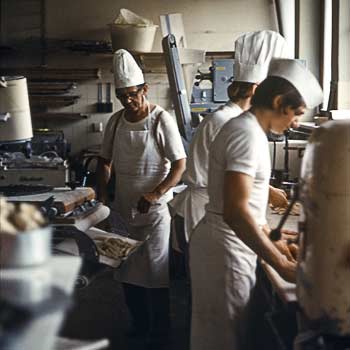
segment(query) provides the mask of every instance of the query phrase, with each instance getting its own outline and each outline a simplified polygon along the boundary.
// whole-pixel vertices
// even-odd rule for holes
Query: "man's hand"
[[[286,241],[284,240],[281,240],[274,242],[274,244],[279,251],[289,260],[287,261],[295,262],[297,262],[296,261],[291,252]]]
[[[299,251],[299,246],[294,243],[290,243],[292,244],[288,244],[288,245],[289,250],[296,261],[298,259]]]
[[[108,198],[107,185],[109,180],[111,176],[111,161],[100,157],[98,159],[96,174],[97,174],[97,197],[99,201],[106,205],[108,204]]]
[[[286,208],[288,205],[287,195],[286,192],[280,189],[270,186],[269,189],[269,202],[273,207]]]
[[[278,272],[281,277],[288,282],[295,283],[296,281],[296,269],[297,265],[296,262],[289,261],[284,255],[280,262],[279,266],[275,267],[277,272]]]
[[[137,209],[139,212],[144,214],[148,212],[152,204],[156,203],[159,199],[161,196],[159,193],[155,192],[151,192],[143,195],[142,196],[139,200],[137,205]]]

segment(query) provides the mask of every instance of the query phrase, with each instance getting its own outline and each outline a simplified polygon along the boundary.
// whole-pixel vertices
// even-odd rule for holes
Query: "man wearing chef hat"
[[[141,241],[148,239],[118,270],[116,276],[123,284],[127,304],[132,316],[135,335],[148,336],[156,336],[168,331],[169,321],[169,296],[168,251],[170,228],[170,216],[167,203],[172,197],[171,188],[177,184],[185,168],[185,153],[176,123],[170,115],[159,106],[149,102],[146,97],[148,89],[141,70],[129,52],[122,49],[115,52],[113,61],[116,95],[124,108],[113,115],[108,122],[103,140],[98,169],[99,198],[105,203],[107,197],[106,188],[112,165],[116,176],[115,208],[124,220],[131,238]]]
[[[236,117],[249,108],[251,98],[258,84],[266,78],[270,60],[274,57],[286,57],[287,52],[286,41],[279,33],[268,30],[263,30],[244,34],[235,41],[235,55],[234,80],[227,90],[231,100],[211,115],[207,116],[200,124],[191,142],[186,169],[183,178],[187,188],[179,194],[169,203],[174,212],[184,220],[184,232],[187,243],[193,230],[205,213],[205,205],[208,201],[208,195],[207,191],[208,177],[209,148],[223,125],[232,118]],[[288,203],[284,191],[270,187],[270,199],[273,205],[281,207]],[[185,241],[181,238],[181,232],[176,233],[180,236],[179,242]],[[182,247],[185,251],[187,247]]]
[[[313,108],[322,103],[322,91],[315,77],[298,61],[289,59],[272,59],[269,69],[268,76],[256,89],[251,101],[252,107],[241,115],[228,121],[218,134],[211,146],[209,153],[208,191],[209,197],[205,215],[193,232],[190,243],[190,263],[192,294],[191,350],[225,350],[246,349],[244,333],[247,329],[247,307],[252,289],[255,283],[255,274],[257,255],[268,263],[287,281],[294,281],[296,262],[290,261],[276,248],[262,228],[266,221],[266,212],[271,164],[268,141],[265,133],[272,131],[280,134],[293,123],[297,125],[298,117],[303,114],[306,107]]]

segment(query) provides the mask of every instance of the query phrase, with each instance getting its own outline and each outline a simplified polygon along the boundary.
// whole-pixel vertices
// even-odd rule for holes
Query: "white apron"
[[[231,119],[243,112],[241,108],[233,102],[229,101],[225,105],[221,107],[210,116],[206,117],[201,123],[193,137],[187,162],[187,168],[183,177],[184,181],[188,186],[184,191],[179,194],[169,203],[171,211],[183,217],[185,225],[184,230],[185,238],[188,242],[194,229],[205,214],[205,206],[209,200],[207,185],[208,181],[209,153],[210,146],[224,124]]]
[[[149,288],[158,288],[169,287],[168,257],[170,226],[171,220],[167,204],[172,195],[171,191],[161,197],[157,203],[153,204],[147,214],[142,214],[137,211],[137,204],[142,194],[153,191],[156,186],[167,176],[170,167],[160,153],[152,129],[152,122],[151,115],[147,115],[147,130],[133,131],[117,128],[114,140],[114,147],[113,164],[116,175],[116,196],[115,207],[125,221],[131,238],[138,240],[143,240],[149,235],[150,237],[142,247],[137,251],[116,271],[115,276],[119,281]]]
[[[188,242],[194,229],[205,214],[205,206],[209,200],[207,190],[207,188],[201,188],[188,185],[183,191],[176,195],[172,201],[169,204],[172,213],[182,216],[184,219],[184,232],[186,241]]]
[[[190,243],[190,263],[192,294],[191,348],[191,350],[238,350],[247,349],[244,343],[247,315],[248,317],[247,307],[251,292],[255,282],[256,254],[246,246],[224,222],[221,215],[207,212],[194,231]]]

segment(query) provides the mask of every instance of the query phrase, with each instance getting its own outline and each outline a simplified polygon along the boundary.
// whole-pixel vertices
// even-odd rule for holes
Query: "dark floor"
[[[76,290],[74,305],[68,314],[61,335],[66,337],[80,339],[90,339],[109,338],[111,345],[108,350],[142,350],[147,348],[146,341],[128,338],[125,334],[130,325],[130,319],[124,299],[122,287],[120,283],[114,280],[112,270],[109,269],[99,274],[86,288]],[[190,290],[189,285],[185,278],[173,277],[171,283],[170,293],[171,305],[171,319],[172,325],[171,336],[167,345],[161,349],[168,350],[185,350],[189,349],[189,324],[190,314],[189,300]]]

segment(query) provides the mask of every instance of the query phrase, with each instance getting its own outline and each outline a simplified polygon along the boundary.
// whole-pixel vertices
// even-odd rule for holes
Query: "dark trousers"
[[[140,333],[147,333],[154,337],[167,335],[170,327],[170,311],[169,288],[146,288],[129,284],[123,283],[125,298],[129,311],[132,317],[134,329]]]
[[[188,280],[190,279],[189,262],[189,245],[185,238],[184,227],[184,218],[179,215],[175,215],[172,219],[172,234],[176,236],[176,241],[177,239],[178,246],[182,252],[182,253],[177,252],[179,251],[171,250],[172,256],[170,261],[171,267],[171,275],[176,279],[181,279],[183,278]]]

